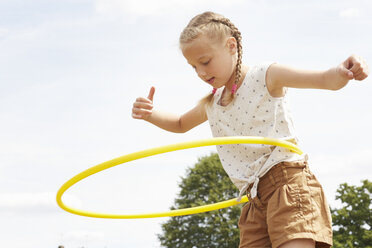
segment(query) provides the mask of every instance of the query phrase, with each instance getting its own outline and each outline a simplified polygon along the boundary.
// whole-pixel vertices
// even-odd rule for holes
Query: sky
[[[226,15],[240,30],[243,37],[243,62],[248,65],[272,61],[303,69],[326,70],[336,66],[352,54],[360,55],[370,64],[372,60],[372,2],[368,0],[344,1],[294,1],[192,0],[188,1],[110,0],[0,0],[0,246],[16,248],[78,247],[135,248],[161,247],[156,237],[167,218],[127,220],[112,220],[81,217],[65,212],[56,205],[55,196],[62,184],[80,172],[102,162],[133,152],[159,146],[212,137],[207,122],[184,134],[168,133],[145,122],[130,118],[132,105],[137,96],[147,96],[151,86],[156,86],[154,104],[157,109],[180,114],[190,109],[211,89],[199,79],[183,57],[178,47],[178,35],[194,15],[209,10]],[[289,93],[295,124],[301,147],[310,156],[310,167],[323,186],[331,207],[338,207],[341,203],[335,200],[336,190],[341,182],[359,186],[362,179],[371,179],[372,137],[371,128],[372,82],[370,77],[362,82],[351,81],[345,88],[337,91],[291,89]],[[89,177],[68,190],[63,199],[68,205],[90,211],[113,213],[132,213],[166,211],[171,207],[179,191],[178,185],[187,168],[193,166],[199,158],[215,151],[214,147],[204,147],[155,156],[118,166]]]

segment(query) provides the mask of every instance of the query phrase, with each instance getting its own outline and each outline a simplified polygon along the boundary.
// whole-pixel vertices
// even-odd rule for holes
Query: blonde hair
[[[203,34],[207,35],[211,39],[218,41],[222,41],[223,39],[230,36],[234,37],[237,43],[237,49],[238,55],[237,62],[235,70],[235,80],[234,84],[238,85],[241,75],[242,53],[241,37],[241,33],[229,19],[219,14],[212,12],[205,12],[198,15],[191,19],[191,20],[181,33],[179,40],[181,49],[183,45],[191,42]],[[212,103],[214,94],[213,92],[208,95],[199,101],[204,105]],[[229,103],[234,97],[234,92],[232,92],[227,100]]]

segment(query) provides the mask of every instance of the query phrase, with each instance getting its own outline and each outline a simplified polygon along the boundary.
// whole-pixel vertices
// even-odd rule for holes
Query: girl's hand
[[[348,79],[349,80],[353,79],[361,81],[368,77],[369,71],[368,65],[366,63],[364,59],[359,56],[355,55],[353,55],[348,58],[341,64],[337,67],[337,72],[343,77]]]
[[[138,97],[134,103],[133,105],[132,112],[132,117],[135,119],[141,119],[146,120],[152,115],[153,103],[153,98],[155,91],[155,87],[151,87],[149,94],[147,98],[142,97]]]

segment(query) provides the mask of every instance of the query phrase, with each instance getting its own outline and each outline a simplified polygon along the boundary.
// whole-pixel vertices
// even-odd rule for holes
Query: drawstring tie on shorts
[[[240,190],[239,196],[237,200],[240,201],[241,201],[241,199],[246,192],[250,185],[253,183],[250,193],[250,197],[253,199],[257,194],[257,190],[259,181],[259,177],[257,176],[250,176],[248,179],[248,181],[244,187]]]

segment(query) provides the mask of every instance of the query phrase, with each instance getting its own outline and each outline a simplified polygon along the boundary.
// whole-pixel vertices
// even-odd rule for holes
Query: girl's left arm
[[[339,65],[328,70],[324,71],[315,71],[301,70],[278,64],[272,64],[267,71],[266,76],[266,81],[267,87],[271,95],[275,97],[284,96],[286,87],[297,88],[305,88],[320,89],[337,90],[343,88],[351,79],[360,80],[364,80],[369,75],[369,69],[364,59],[359,56],[352,55]]]

